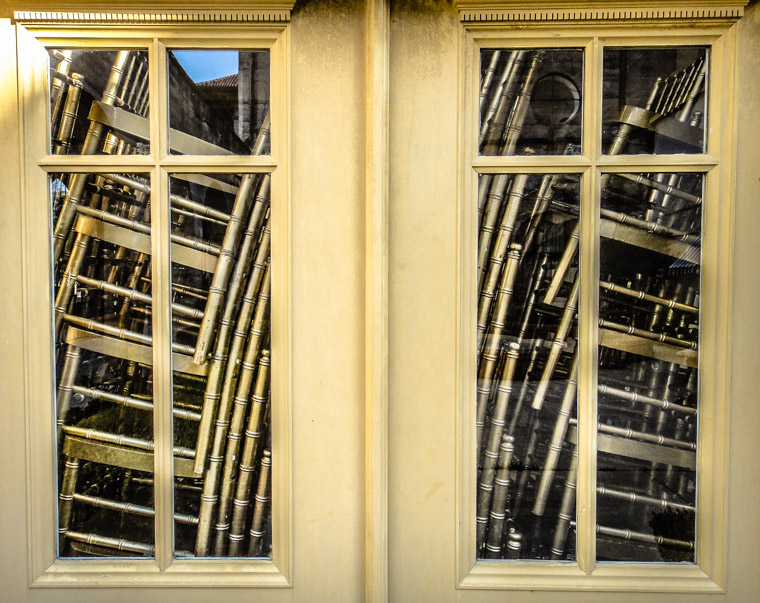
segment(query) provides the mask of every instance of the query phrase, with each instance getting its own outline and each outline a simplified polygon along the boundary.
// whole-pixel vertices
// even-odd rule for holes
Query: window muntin
[[[672,466],[677,470],[669,472],[671,474],[680,472],[681,476],[689,476],[682,479],[689,501],[670,500],[668,493],[662,498],[666,499],[663,504],[669,509],[688,514],[686,519],[679,518],[680,538],[674,538],[677,542],[664,544],[674,544],[676,549],[680,548],[682,553],[673,555],[671,550],[664,554],[657,553],[657,536],[652,536],[651,530],[646,538],[651,541],[649,545],[656,551],[647,557],[621,554],[618,550],[618,556],[601,551],[598,556],[596,552],[596,523],[589,525],[589,520],[597,514],[596,495],[591,489],[596,487],[596,465],[597,444],[599,441],[599,449],[600,459],[611,458],[602,448],[602,440],[611,434],[602,434],[598,441],[595,435],[597,428],[596,422],[591,422],[590,417],[595,415],[597,411],[597,388],[596,375],[599,370],[596,366],[598,362],[596,346],[599,340],[599,335],[590,336],[590,325],[595,323],[599,314],[598,299],[589,298],[590,292],[596,290],[596,294],[590,294],[594,296],[598,295],[600,280],[604,280],[603,275],[598,277],[599,261],[598,257],[600,241],[604,241],[611,227],[602,224],[610,221],[610,210],[606,207],[603,211],[602,221],[598,216],[599,206],[599,189],[605,190],[611,178],[614,183],[633,179],[637,179],[640,186],[649,184],[650,194],[648,198],[655,199],[660,195],[665,197],[665,206],[670,205],[674,199],[679,203],[683,201],[688,201],[684,208],[688,205],[692,214],[695,210],[694,202],[699,205],[703,196],[702,191],[705,176],[681,173],[679,182],[688,182],[685,192],[666,188],[675,183],[677,168],[667,166],[677,166],[681,169],[690,172],[697,170],[702,166],[714,166],[714,159],[708,157],[692,154],[699,151],[690,150],[692,160],[685,156],[673,155],[657,155],[663,165],[659,166],[649,160],[640,156],[641,151],[635,151],[638,155],[634,161],[641,163],[646,162],[646,171],[618,176],[611,175],[624,169],[617,167],[612,167],[621,164],[620,158],[606,158],[610,155],[616,155],[624,152],[625,144],[617,145],[621,148],[616,151],[611,147],[613,135],[603,141],[604,149],[612,149],[606,155],[598,156],[602,151],[598,143],[603,140],[601,134],[604,128],[611,132],[606,122],[602,125],[601,111],[594,111],[588,107],[603,106],[606,92],[606,82],[610,81],[606,69],[607,63],[602,62],[610,55],[606,53],[611,52],[624,53],[636,45],[636,51],[641,50],[641,54],[635,51],[631,57],[627,57],[632,60],[637,57],[646,56],[648,52],[655,56],[659,52],[664,52],[678,57],[678,72],[684,71],[684,62],[687,55],[697,63],[702,62],[694,67],[689,66],[686,70],[687,74],[691,72],[692,76],[699,71],[701,65],[705,65],[707,56],[713,51],[709,45],[692,44],[685,43],[681,46],[673,46],[673,39],[668,39],[667,48],[663,48],[662,40],[651,37],[639,36],[635,45],[625,41],[626,35],[621,36],[619,41],[607,31],[601,43],[600,38],[587,38],[585,74],[591,74],[591,79],[586,82],[586,96],[584,102],[587,106],[584,115],[584,142],[591,144],[585,145],[584,156],[581,161],[575,161],[568,158],[558,157],[551,161],[545,161],[539,157],[534,160],[526,158],[516,158],[512,159],[505,157],[498,159],[491,159],[487,162],[483,159],[477,158],[473,159],[473,166],[479,174],[478,201],[479,213],[481,217],[479,221],[482,227],[482,220],[483,208],[488,196],[482,185],[483,179],[493,179],[500,169],[506,168],[510,173],[518,172],[526,167],[530,167],[531,173],[548,174],[560,167],[564,172],[577,172],[583,175],[583,198],[581,205],[585,211],[581,213],[587,216],[581,220],[582,225],[580,233],[580,247],[587,250],[581,254],[580,265],[586,267],[578,272],[587,275],[583,279],[585,283],[580,287],[579,300],[580,315],[579,322],[581,340],[576,343],[579,350],[581,367],[585,364],[586,368],[579,377],[581,386],[579,390],[584,399],[579,400],[581,410],[578,419],[567,420],[567,430],[565,434],[566,438],[563,451],[565,458],[562,466],[568,468],[575,463],[574,455],[571,450],[578,442],[594,457],[593,462],[587,453],[583,452],[579,455],[581,462],[581,470],[586,472],[576,481],[581,489],[577,494],[572,493],[576,485],[575,480],[555,480],[553,488],[553,495],[558,502],[558,509],[562,507],[562,501],[563,497],[573,501],[573,505],[559,513],[569,529],[569,534],[573,535],[578,528],[583,528],[577,535],[579,539],[577,543],[579,564],[586,572],[591,572],[596,561],[610,560],[657,561],[682,561],[686,560],[694,562],[698,561],[699,557],[695,552],[695,544],[693,536],[693,528],[696,524],[696,518],[700,511],[694,512],[694,505],[696,498],[695,490],[698,483],[703,487],[703,477],[694,473],[696,458],[695,451],[697,430],[695,417],[680,427],[677,436],[680,440],[677,446],[682,446],[690,449],[685,456],[691,456],[691,460],[680,463],[686,467]],[[650,212],[648,217],[645,211],[641,216],[636,213],[620,218],[626,221],[625,228],[633,227],[642,229],[639,245],[646,245],[659,238],[677,239],[685,234],[691,244],[696,240],[696,262],[699,263],[700,248],[699,244],[700,240],[701,225],[699,221],[701,209],[696,209],[697,223],[692,222],[687,228],[687,234],[673,226],[676,218],[670,217],[670,211],[667,207],[658,212]],[[533,517],[534,521],[526,523],[529,538],[533,539],[534,544],[526,544],[525,537],[523,533],[515,527],[513,518],[510,526],[509,518],[508,514],[505,523],[510,527],[504,532],[501,544],[502,548],[501,558],[519,558],[519,555],[510,554],[507,545],[510,539],[521,542],[522,547],[528,546],[530,551],[536,551],[542,546],[546,549],[546,543],[552,544],[552,537],[542,534],[540,527],[537,531],[535,526],[539,524],[538,517]],[[679,374],[677,379],[683,386],[681,393],[685,394],[680,398],[670,401],[671,406],[668,413],[673,414],[673,404],[685,404],[691,407],[696,406],[696,395],[694,386],[700,382],[697,374],[691,375],[684,367],[695,363],[698,353],[694,350],[689,350],[691,360],[687,363],[682,361],[679,355],[678,370],[672,371]],[[515,444],[511,461],[512,479],[509,484],[510,490],[519,483],[518,475],[525,466],[524,456],[520,458],[530,444],[532,450],[539,450],[540,456],[546,456],[551,448],[551,432],[549,432],[543,442],[534,443],[531,438],[524,438],[522,446],[523,452],[519,452],[520,446]],[[478,317],[478,324],[480,324],[484,306],[480,303],[483,299],[479,276],[481,266],[487,263],[488,254],[491,250],[486,248],[485,259],[483,247],[478,246],[478,278],[473,281],[473,288],[477,286],[479,302],[474,310]],[[472,401],[473,407],[478,405],[478,409],[474,416],[475,425],[474,429],[478,432],[481,423],[480,419],[481,411],[479,405],[483,397],[480,388],[482,384],[480,368],[484,364],[479,354],[478,359],[478,381],[477,386],[471,386],[473,390],[477,389],[477,394],[470,397],[470,393],[465,396]],[[480,79],[477,83],[474,76],[472,80],[471,97],[470,105],[474,110],[476,95],[475,90],[480,92],[482,88],[482,79],[486,73],[482,66],[482,59],[484,51],[475,46],[470,57],[477,58],[480,65],[479,73]],[[700,83],[696,77],[691,77],[690,82],[696,82],[699,87],[691,109],[697,111],[706,106],[703,97],[707,88],[708,77],[705,75]],[[481,495],[479,488],[482,474],[479,467],[483,457],[482,443],[477,438],[473,441],[476,448],[476,454],[469,458],[478,463],[479,471],[477,478],[473,480],[477,492],[476,497],[479,503]],[[693,122],[688,125],[693,131],[690,139],[700,140],[699,145],[703,144],[700,132],[704,132],[703,125],[704,116],[700,115],[699,119],[687,120]],[[533,458],[532,478],[527,481],[534,484],[533,494],[540,490],[541,478],[540,479],[542,462],[536,463]],[[481,547],[485,544],[477,537],[478,527],[477,518],[472,524],[476,538],[472,540],[468,539],[471,547],[469,551],[476,550],[475,558],[481,557]],[[500,47],[497,35],[489,30],[485,30],[481,40],[488,49]],[[591,502],[592,509],[590,513],[584,513],[582,525],[578,526],[578,520],[575,516],[575,498],[583,502],[586,509]],[[484,422],[487,426],[489,414],[495,409],[498,398],[495,393],[498,389],[498,384],[493,384],[488,410]],[[697,337],[698,321],[684,321],[690,326],[682,329],[682,333],[687,333],[691,327],[690,336]],[[504,342],[501,353],[501,359],[496,361],[498,366],[502,367],[506,365],[507,345],[511,341],[507,338]],[[664,147],[660,139],[657,143],[658,150],[669,149],[663,152],[675,152],[682,153],[682,147],[678,147],[679,150],[674,150],[673,144]],[[498,571],[495,566],[484,566],[482,571],[491,575]],[[540,49],[547,46],[542,44],[540,40],[531,40],[531,44],[536,44]],[[471,507],[473,516],[483,516],[475,507]],[[690,307],[687,314],[692,314],[696,304],[684,304]],[[545,519],[542,527],[544,531],[553,530],[554,526],[547,528]],[[519,537],[515,538],[509,531],[520,531]],[[624,531],[613,535],[626,537],[629,533]],[[473,129],[471,136],[473,140],[480,133]],[[526,361],[518,357],[517,366],[519,371],[520,365]],[[670,107],[670,111],[678,111],[682,106]],[[501,567],[511,575],[507,565],[502,564]],[[690,260],[694,261],[694,251],[689,252]],[[562,558],[557,553],[551,552],[555,559]],[[700,277],[696,276],[697,286],[701,286]],[[556,209],[562,209],[562,204],[554,204]],[[650,139],[657,140],[658,135],[650,135]],[[593,477],[589,480],[589,468],[593,473]],[[674,435],[674,427],[668,427],[671,429],[670,436]],[[556,393],[558,408],[560,404],[559,400],[560,396]],[[523,491],[523,497],[525,492],[531,493],[530,487]],[[571,351],[573,347],[567,346],[564,351]],[[610,487],[604,495],[610,497]],[[477,241],[482,242],[482,231]],[[514,504],[514,500],[509,499],[508,505]],[[569,541],[571,547],[574,539],[572,536]],[[566,548],[562,552],[571,551],[573,548]],[[568,287],[571,283],[565,281],[564,286]],[[709,554],[705,553],[702,558],[708,558]],[[638,332],[636,335],[628,334],[630,336],[637,336],[642,334]],[[671,425],[676,425],[677,421],[673,420]],[[609,198],[603,194],[602,200]],[[474,240],[468,236],[464,240]],[[469,377],[466,382],[473,383]],[[680,121],[678,128],[685,122]],[[684,249],[688,248],[689,244],[685,244]],[[528,424],[527,418],[522,423]],[[619,48],[612,44],[620,44]],[[672,529],[664,531],[672,533]],[[498,582],[507,586],[506,582]],[[477,353],[481,354],[480,346]],[[523,506],[522,498],[519,505]],[[465,218],[467,224],[470,218]],[[605,82],[605,89],[601,87]],[[646,217],[653,218],[647,221]],[[571,272],[571,277],[576,273]],[[692,536],[688,537],[691,530]],[[552,419],[553,425],[556,419]],[[641,496],[639,496],[639,502],[641,502]],[[671,536],[664,534],[666,538]],[[656,47],[659,42],[660,48]],[[683,77],[684,83],[687,79]],[[546,558],[551,555],[547,553]],[[477,570],[479,576],[481,571]],[[600,538],[606,537],[603,534]],[[589,559],[589,552],[592,556]],[[620,77],[619,73],[615,77]],[[515,434],[510,434],[513,438]],[[662,530],[659,535],[663,535]],[[593,211],[595,206],[597,210]],[[681,478],[672,478],[677,480]]]
[[[57,379],[63,382],[63,401],[86,394],[98,402],[88,405],[85,420],[67,406],[61,416],[60,506],[61,558],[84,556],[159,556],[153,496],[153,417],[170,399],[154,392],[154,359],[163,353],[150,347],[160,326],[153,325],[152,289],[165,284],[151,261],[156,251],[156,233],[151,231],[151,216],[166,209],[170,219],[161,238],[169,244],[164,257],[171,255],[171,305],[173,385],[173,500],[175,545],[169,555],[177,558],[217,556],[272,558],[271,484],[272,464],[269,398],[271,363],[269,352],[269,210],[270,170],[247,174],[209,172],[168,174],[159,168],[166,190],[147,175],[101,167],[96,155],[129,156],[176,144],[193,153],[217,152],[200,137],[159,131],[152,150],[147,144],[153,125],[149,119],[147,90],[156,91],[156,72],[147,73],[148,51],[82,51],[64,48],[51,52],[55,60],[71,56],[71,73],[97,72],[105,91],[94,91],[100,113],[85,112],[87,105],[70,103],[72,141],[81,129],[84,142],[73,148],[59,141],[55,153],[92,154],[90,173],[61,173],[53,180],[56,317],[61,347]],[[243,351],[252,337],[261,340],[261,346],[252,346],[255,383],[236,405],[243,408],[242,422],[250,425],[262,445],[255,447],[243,471],[253,484],[226,507],[235,506],[245,532],[231,551],[210,544],[210,526],[217,527],[218,492],[235,491],[235,476],[220,479],[204,446],[224,450],[230,418],[216,415],[218,389],[242,375],[225,369],[229,340],[221,341],[220,332],[232,336],[231,325],[242,329]],[[270,151],[269,50],[240,53],[266,56],[265,82],[259,81],[266,103],[263,121],[251,116],[256,132],[251,148],[256,156]],[[101,372],[76,374],[70,339],[90,355],[92,349],[112,359],[95,358]],[[64,108],[72,91],[80,96],[88,81],[60,76],[51,79],[64,83],[62,93],[51,94],[51,107],[62,96]],[[246,306],[265,310],[247,313],[257,329],[237,320]],[[190,93],[176,96],[206,105],[205,114],[213,114],[213,105]],[[131,114],[128,99],[137,88],[142,110]],[[75,469],[75,454],[90,473],[84,477]],[[253,301],[246,297],[248,281],[257,281]],[[102,76],[101,62],[110,62],[107,79]],[[253,113],[262,107],[250,102],[244,105]],[[91,496],[100,488],[112,498]],[[66,338],[74,326],[85,332]],[[84,386],[64,381],[84,377]],[[228,360],[237,369],[243,356]],[[51,132],[69,131],[54,123]],[[97,472],[88,468],[108,465]],[[251,408],[259,421],[249,418]],[[234,385],[225,389],[237,394]]]

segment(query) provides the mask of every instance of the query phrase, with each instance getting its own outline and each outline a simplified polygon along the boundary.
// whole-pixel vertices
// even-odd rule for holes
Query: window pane
[[[194,449],[195,469],[175,462],[177,522],[175,528],[177,552],[190,549],[198,557],[271,557],[270,479],[271,453],[269,418],[269,309],[270,285],[269,174],[175,174],[171,179],[172,228],[175,239],[172,267],[174,341],[195,352],[195,362],[190,354],[174,360],[174,423],[175,445]],[[180,518],[191,515],[193,521],[180,522]]]
[[[49,53],[51,69],[50,86],[50,130],[51,152],[55,154],[146,154],[150,153],[148,112],[149,108],[148,65],[147,51],[116,51],[94,50],[50,49]]]
[[[599,383],[597,553],[600,560],[629,561],[695,561],[696,452],[698,420],[698,357],[702,174],[654,174],[604,175],[601,216],[600,278]]]
[[[546,155],[579,154],[581,150],[583,68],[583,51],[571,49],[538,49],[534,50],[482,49],[481,54],[479,151],[481,155]]]
[[[154,552],[153,470],[153,434],[150,227],[148,178],[144,175],[87,174],[58,174],[50,177],[50,193],[58,240],[62,241],[54,279],[55,298],[58,461],[60,556],[152,556]],[[72,220],[61,220],[61,216],[72,213]]]
[[[578,227],[580,183],[579,175],[481,174],[479,185],[483,201],[478,246],[478,306],[477,329],[478,360],[477,399],[478,480],[477,499],[477,557],[484,558],[537,559],[575,559],[575,538],[568,534],[574,511],[577,456],[567,434],[576,406],[577,305],[578,299]]]
[[[261,138],[259,147],[255,145],[261,131],[269,128],[269,51],[181,50],[168,52],[169,68],[169,111],[170,131],[169,142],[172,154],[216,155],[220,154],[263,155],[270,153],[269,137]]]
[[[606,154],[645,154],[700,153],[706,148],[705,121],[708,66],[706,47],[650,48],[648,49],[604,49],[603,101],[603,122],[602,143]]]

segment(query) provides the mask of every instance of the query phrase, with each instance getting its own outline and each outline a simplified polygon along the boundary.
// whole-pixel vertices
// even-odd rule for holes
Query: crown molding
[[[552,0],[547,3],[532,2],[528,0],[454,0],[461,22],[472,23],[510,22],[611,21],[632,21],[665,20],[669,21],[708,20],[735,21],[741,17],[749,0],[675,0],[670,2],[663,0],[635,0],[627,2],[623,0]]]
[[[117,0],[110,2],[88,0],[63,2],[32,0],[5,0],[16,22],[29,25],[51,24],[142,25],[204,23],[280,23],[289,21],[294,0],[249,0],[242,2],[211,0],[164,0],[136,2]]]

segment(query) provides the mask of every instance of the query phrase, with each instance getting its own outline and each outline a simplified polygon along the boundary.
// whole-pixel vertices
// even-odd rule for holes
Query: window
[[[462,416],[460,574],[461,586],[514,588],[601,585],[624,589],[631,576],[681,578],[694,589],[716,590],[723,579],[724,537],[707,525],[727,521],[719,499],[727,468],[711,459],[720,458],[727,409],[720,372],[721,343],[714,329],[728,320],[715,263],[730,252],[730,238],[717,236],[731,199],[720,184],[730,179],[732,158],[724,141],[732,86],[720,74],[731,73],[732,41],[721,24],[698,32],[669,26],[667,34],[641,24],[628,30],[598,24],[513,29],[487,23],[465,24],[462,252]],[[507,17],[464,7],[464,20],[499,20]],[[650,588],[671,589],[666,580]]]
[[[52,248],[51,288],[55,350],[38,342],[56,391],[50,392],[42,379],[39,400],[55,400],[56,442],[43,437],[34,451],[39,516],[33,527],[44,546],[34,550],[40,584],[73,574],[86,584],[92,558],[108,558],[109,579],[118,583],[123,572],[137,570],[144,583],[191,582],[200,578],[269,586],[289,584],[289,363],[286,89],[287,23],[287,10],[257,17],[275,21],[249,26],[158,26],[168,17],[142,16],[150,25],[131,29],[98,25],[98,14],[75,30],[50,23],[27,24],[22,89],[27,99],[46,87],[49,92],[24,106],[28,116],[50,116],[25,129],[31,161],[28,177],[29,218],[44,224],[52,214],[51,236],[39,249]],[[49,413],[36,411],[35,431],[50,434]],[[206,558],[223,558],[230,563],[203,565]],[[102,19],[135,19],[139,17],[106,15]]]

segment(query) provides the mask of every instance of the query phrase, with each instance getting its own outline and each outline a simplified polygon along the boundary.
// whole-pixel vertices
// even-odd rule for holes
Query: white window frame
[[[30,586],[227,586],[288,587],[292,585],[291,414],[291,298],[289,169],[289,19],[291,3],[279,2],[256,10],[129,13],[16,13],[18,49],[19,118],[22,135],[24,181],[22,187],[25,321],[24,374],[26,404],[28,557]],[[169,199],[169,174],[173,173],[272,173],[272,376],[272,506],[273,540],[272,559],[174,559],[171,355]],[[50,238],[52,232],[47,174],[56,171],[86,172],[103,169],[149,173],[153,192],[151,208],[154,307],[164,309],[153,313],[155,519],[156,559],[57,559],[57,514],[54,370]],[[60,156],[49,154],[47,47],[145,49],[150,55],[150,155],[106,156]],[[168,103],[167,50],[190,49],[269,50],[270,58],[271,154],[266,156],[181,156],[168,154]]]
[[[736,30],[732,25],[741,14],[741,7],[704,7],[676,15],[666,10],[664,2],[652,2],[640,9],[603,10],[572,2],[558,3],[557,9],[523,10],[514,2],[457,1],[461,21],[460,183],[458,299],[457,546],[458,589],[631,591],[725,593],[727,554],[727,495],[731,301],[733,232]],[[598,320],[600,174],[638,171],[699,172],[706,174],[703,226],[700,356],[700,407],[698,457],[697,555],[695,564],[633,563],[595,563],[596,431]],[[478,175],[485,173],[573,173],[581,175],[581,238],[579,248],[581,281],[579,312],[579,371],[578,394],[579,463],[576,501],[577,529],[577,562],[477,560],[475,542],[477,473],[475,456],[477,268]],[[634,155],[604,156],[601,144],[601,92],[603,47],[708,45],[710,58],[707,153],[691,155]],[[583,116],[582,155],[573,156],[478,156],[480,48],[497,48],[579,48],[584,50]],[[687,28],[681,18],[691,17]]]

